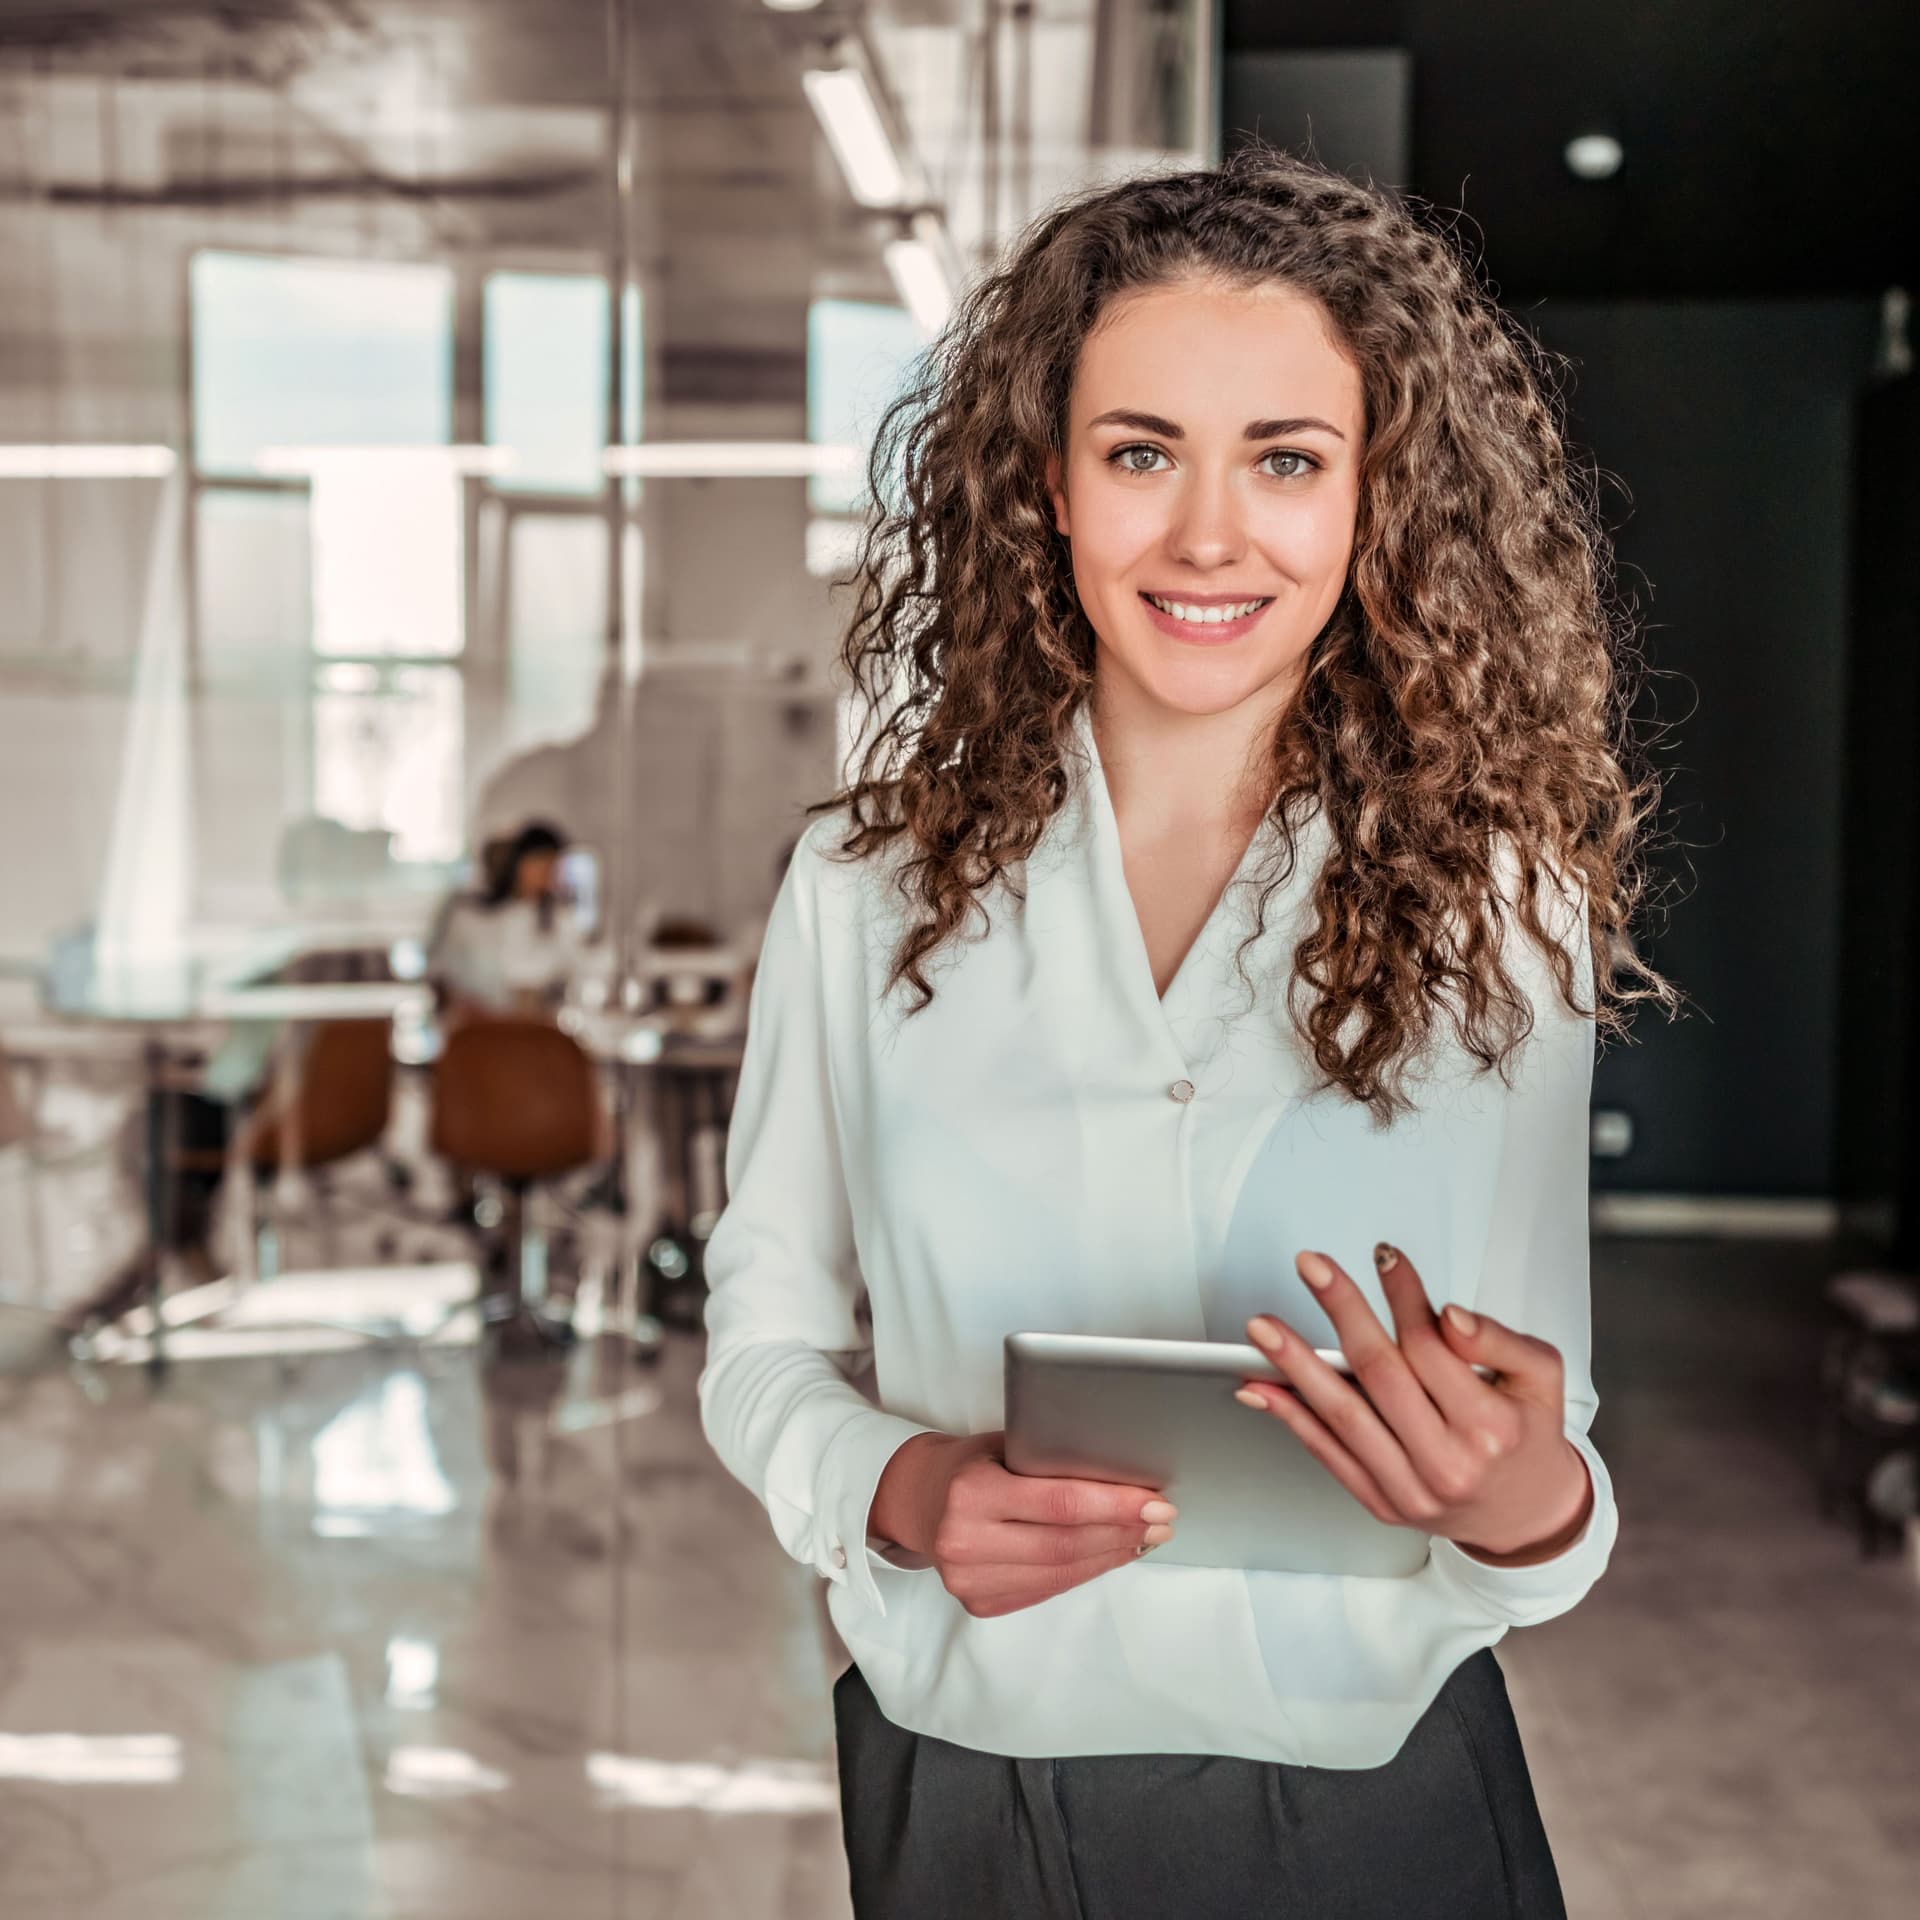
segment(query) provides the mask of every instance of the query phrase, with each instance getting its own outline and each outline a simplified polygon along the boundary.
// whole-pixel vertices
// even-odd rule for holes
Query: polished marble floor
[[[20,1920],[846,1920],[827,1693],[839,1659],[813,1579],[777,1551],[759,1508],[706,1454],[695,1415],[696,1338],[679,1334],[654,1370],[593,1339],[558,1360],[485,1367],[471,1343],[180,1360],[158,1388],[138,1366],[69,1367],[30,1315],[0,1311],[0,1915]],[[1816,1517],[1807,1474],[1813,1304],[1834,1255],[1812,1247],[1630,1241],[1595,1248],[1601,1439],[1619,1485],[1624,1527],[1613,1567],[1583,1607],[1500,1647],[1575,1920],[1891,1920],[1920,1908],[1920,1586],[1904,1560],[1861,1561],[1849,1535]]]

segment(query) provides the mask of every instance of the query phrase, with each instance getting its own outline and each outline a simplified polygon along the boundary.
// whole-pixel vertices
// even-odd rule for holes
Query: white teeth
[[[1263,598],[1229,606],[1196,607],[1147,595],[1150,603],[1175,618],[1192,624],[1219,624],[1249,615],[1267,603]]]

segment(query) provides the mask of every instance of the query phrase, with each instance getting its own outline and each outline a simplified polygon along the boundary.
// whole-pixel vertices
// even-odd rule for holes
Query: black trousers
[[[1566,1911],[1499,1663],[1484,1648],[1460,1664],[1392,1760],[1374,1769],[1326,1769],[1225,1756],[1130,1754],[1023,1760],[988,1754],[897,1728],[883,1716],[856,1665],[833,1688],[842,1812],[855,1920],[1417,1920],[1565,1920]]]

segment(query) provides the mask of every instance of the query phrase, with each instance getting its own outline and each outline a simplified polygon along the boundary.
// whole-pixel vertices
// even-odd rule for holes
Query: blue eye
[[[1127,473],[1146,473],[1153,469],[1128,463],[1127,456],[1137,453],[1161,457],[1160,450],[1144,443],[1131,443],[1114,449],[1107,457],[1107,464]]]

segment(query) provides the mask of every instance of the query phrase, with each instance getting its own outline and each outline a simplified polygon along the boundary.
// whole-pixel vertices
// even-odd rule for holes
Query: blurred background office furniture
[[[255,1275],[264,1278],[279,1270],[280,1250],[275,1211],[277,1189],[290,1171],[305,1177],[329,1228],[332,1222],[330,1173],[340,1162],[383,1145],[391,1118],[394,1074],[391,1019],[326,1020],[313,1028],[290,1070],[279,1078],[241,1126],[235,1157],[246,1170],[251,1204],[249,1243]],[[405,1183],[393,1163],[387,1163],[389,1182],[403,1191]],[[382,1256],[390,1256],[395,1245],[390,1235],[378,1244]]]
[[[1820,1411],[1816,1445],[1818,1498],[1822,1513],[1855,1525],[1863,1557],[1898,1550],[1920,1504],[1920,1287],[1909,1274],[1861,1269],[1836,1274],[1826,1289],[1827,1324],[1820,1352]]]
[[[490,1176],[504,1192],[499,1284],[482,1296],[482,1314],[504,1347],[563,1344],[570,1331],[547,1307],[546,1244],[529,1229],[528,1198],[532,1186],[590,1166],[610,1150],[593,1062],[572,1037],[551,1022],[517,1018],[479,1018],[461,1024],[449,1035],[432,1072],[431,1149],[467,1175]]]
[[[14,1196],[3,1219],[18,1219],[21,1230],[8,1232],[4,1284],[0,1284],[0,1298],[14,1298],[38,1305],[46,1287],[49,1269],[35,1158],[37,1129],[31,1107],[15,1088],[11,1063],[4,1045],[0,1045],[0,1181]]]

